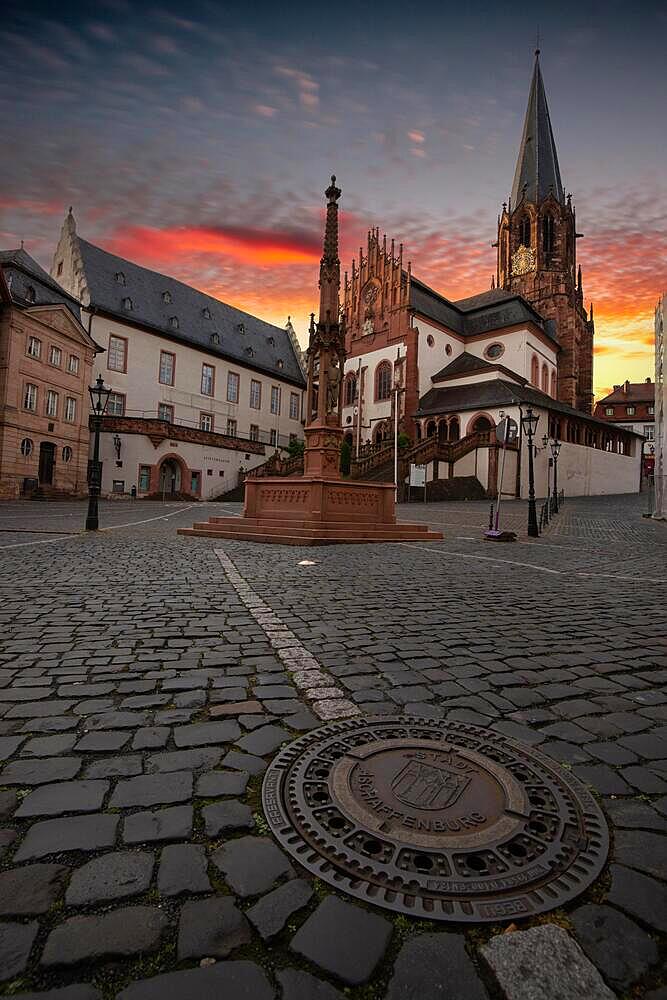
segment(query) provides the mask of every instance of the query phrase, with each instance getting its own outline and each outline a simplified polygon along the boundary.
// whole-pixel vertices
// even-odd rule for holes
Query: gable
[[[35,319],[48,328],[56,331],[71,340],[87,347],[97,353],[103,350],[92,339],[66,306],[57,304],[51,305],[39,305],[26,308],[22,310],[23,315],[28,315]]]

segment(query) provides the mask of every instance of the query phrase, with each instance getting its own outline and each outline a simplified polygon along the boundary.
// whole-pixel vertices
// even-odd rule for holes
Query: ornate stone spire
[[[319,280],[320,294],[320,303],[319,320],[320,324],[338,323],[339,311],[340,264],[338,253],[338,200],[343,192],[335,185],[336,177],[332,174],[331,183],[325,193],[327,200],[327,209],[323,253],[320,264],[320,276]]]
[[[551,125],[545,90],[539,63],[539,48],[535,53],[535,62],[518,158],[515,171],[511,201],[515,209],[523,199],[534,204],[540,204],[549,194],[563,204],[564,197],[555,142]]]

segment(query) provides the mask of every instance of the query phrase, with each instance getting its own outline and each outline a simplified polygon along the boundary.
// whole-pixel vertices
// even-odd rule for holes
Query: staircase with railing
[[[403,482],[409,474],[410,464],[427,465],[433,462],[446,463],[449,475],[444,478],[452,478],[454,464],[475,449],[498,446],[495,435],[491,429],[474,433],[455,441],[443,441],[436,436],[428,437],[407,448],[400,450],[398,468],[399,482]],[[392,482],[394,478],[394,440],[362,446],[358,455],[351,459],[349,478],[354,480],[385,481]],[[284,458],[277,450],[266,462],[247,472],[245,478],[298,475],[303,473],[303,454]],[[507,447],[515,450],[517,445],[513,444]]]

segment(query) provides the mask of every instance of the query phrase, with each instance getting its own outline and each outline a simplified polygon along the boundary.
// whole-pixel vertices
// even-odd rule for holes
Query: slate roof
[[[539,61],[539,50],[536,57],[521,141],[514,177],[511,195],[512,206],[514,210],[523,199],[536,204],[541,202],[551,194],[561,203],[565,200],[560,174],[557,154]]]
[[[212,354],[292,383],[299,387],[305,387],[305,379],[288,332],[174,279],[109,253],[76,236],[92,305],[107,314],[117,317],[125,322],[153,330],[176,341],[192,345]],[[130,298],[133,309],[124,308],[124,300]],[[116,275],[122,275],[124,283],[117,280]],[[171,301],[163,300],[167,292]]]
[[[12,301],[22,307],[41,305],[65,304],[79,322],[81,321],[80,306],[77,300],[62,288],[24,249],[0,250],[0,263]],[[29,289],[34,291],[34,299],[30,296]]]
[[[431,382],[437,382],[446,379],[471,374],[476,374],[486,371],[501,371],[525,383],[525,379],[497,362],[490,362],[464,351],[460,355],[438,372],[431,377]]]
[[[655,399],[655,383],[651,382],[633,383],[626,382],[624,385],[614,388],[612,392],[597,402],[596,406],[601,406],[618,403],[621,404],[625,403],[642,402],[652,404]]]
[[[569,416],[583,417],[587,421],[609,429],[609,422],[597,419],[545,394],[532,386],[522,385],[499,378],[494,380],[446,388],[433,388],[421,397],[415,416],[420,417],[464,410],[474,410],[520,403],[528,404]]]
[[[508,326],[530,322],[541,328],[550,339],[558,343],[555,323],[551,320],[545,320],[520,294],[500,289],[493,289],[455,302],[447,299],[412,275],[410,285],[410,305],[416,312],[433,319],[457,333],[467,336],[489,332]]]

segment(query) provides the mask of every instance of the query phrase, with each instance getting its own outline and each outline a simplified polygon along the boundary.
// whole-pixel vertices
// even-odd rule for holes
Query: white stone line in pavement
[[[357,715],[361,712],[354,703],[345,697],[342,690],[332,685],[332,680],[319,662],[298,639],[295,635],[250,586],[238,571],[232,561],[222,549],[214,549],[229,581],[244,605],[266,635],[270,644],[291,674],[293,683],[311,703],[313,710],[321,720],[325,721]]]
[[[435,553],[439,555],[452,556],[458,556],[465,559],[473,559],[506,564],[533,569],[550,574],[557,575],[563,575],[563,571],[554,570],[546,567],[528,563],[466,553],[455,552],[445,549],[436,549],[419,545],[413,542],[402,542],[398,544],[406,545],[412,548]]]

